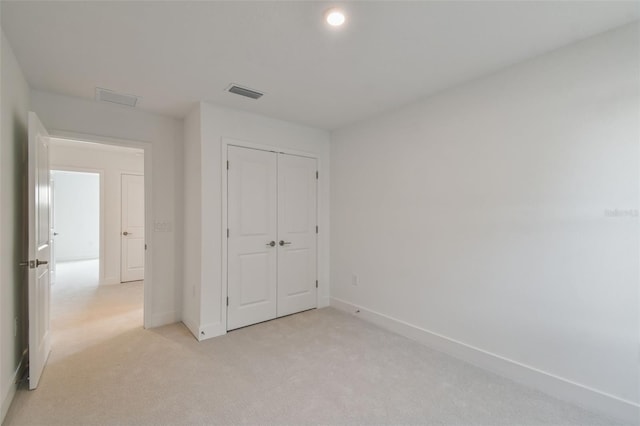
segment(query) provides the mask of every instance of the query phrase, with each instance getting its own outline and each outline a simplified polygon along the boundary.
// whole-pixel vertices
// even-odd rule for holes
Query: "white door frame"
[[[227,307],[226,302],[228,294],[227,265],[228,260],[227,239],[226,235],[228,226],[227,203],[228,192],[227,183],[227,174],[228,146],[235,146],[246,148],[300,156],[316,159],[318,170],[321,170],[321,160],[317,154],[313,153],[257,143],[226,137],[221,137],[221,172],[222,176],[221,199],[221,204],[222,208],[221,215],[222,219],[221,238],[221,249],[222,254],[221,273],[222,292],[220,306],[222,328],[226,334],[227,326]],[[316,238],[316,273],[319,274],[319,259],[318,238]],[[319,190],[316,194],[317,199],[316,206],[316,217],[319,222],[320,201]],[[316,292],[316,306],[318,306],[319,292]]]
[[[93,173],[99,175],[99,255],[99,285],[104,284],[104,227],[104,170],[81,167],[62,165],[64,166],[50,166],[50,171],[66,171],[70,172]],[[55,263],[55,259],[51,260]]]
[[[144,293],[143,312],[143,325],[145,329],[151,327],[152,321],[153,279],[152,280],[153,262],[153,231],[154,214],[152,193],[152,143],[150,142],[105,137],[87,134],[57,130],[49,130],[50,136],[54,138],[88,142],[93,143],[130,148],[142,149],[144,153],[144,174],[145,208],[145,242],[147,246],[145,253],[145,276],[143,289]]]

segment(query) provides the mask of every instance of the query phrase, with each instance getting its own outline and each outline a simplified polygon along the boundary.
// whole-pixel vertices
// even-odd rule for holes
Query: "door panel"
[[[318,167],[315,159],[279,153],[278,160],[278,303],[277,315],[281,316],[317,307],[316,271],[317,267],[317,236],[316,232],[317,216],[316,196],[317,188],[316,172]]]
[[[37,387],[48,358],[51,349],[50,326],[50,265],[51,261],[50,250],[50,203],[49,138],[46,130],[36,115],[30,111],[29,116],[28,165],[28,186],[29,190],[28,211],[29,221],[28,225],[29,263],[28,286],[29,328],[29,388],[33,390]]]
[[[277,184],[277,158],[275,153],[251,149],[228,146],[228,221],[229,235],[227,240],[228,248],[228,292],[227,329],[230,330],[270,319],[276,318],[277,248],[268,244],[277,238],[277,202],[276,198]]]
[[[144,246],[145,242],[144,219],[144,176],[140,175],[123,174],[121,178],[121,224],[122,228],[121,239],[122,244],[121,259],[121,282],[144,280],[144,267],[145,253]]]

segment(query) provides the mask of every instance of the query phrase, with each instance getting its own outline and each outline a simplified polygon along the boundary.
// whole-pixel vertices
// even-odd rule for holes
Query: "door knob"
[[[54,231],[53,236],[56,236],[60,234],[57,232],[55,232]]]
[[[130,233],[126,231],[125,230],[122,234],[125,236],[129,235]]]
[[[292,243],[290,242],[285,242],[284,240],[280,240],[279,245],[282,246],[289,245]]]
[[[276,244],[276,242],[275,241],[271,241],[271,242],[266,244],[266,246],[274,247]]]

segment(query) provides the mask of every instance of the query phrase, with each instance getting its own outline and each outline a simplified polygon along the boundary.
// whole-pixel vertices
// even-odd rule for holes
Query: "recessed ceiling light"
[[[325,18],[327,23],[332,26],[336,27],[340,26],[344,24],[346,20],[345,14],[341,10],[333,8],[335,9],[329,9],[325,14]]]

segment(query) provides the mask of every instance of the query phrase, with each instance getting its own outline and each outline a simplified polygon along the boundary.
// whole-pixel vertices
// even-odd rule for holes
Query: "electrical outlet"
[[[358,275],[354,274],[352,274],[352,277],[351,282],[353,286],[358,286],[359,284],[359,279]]]

